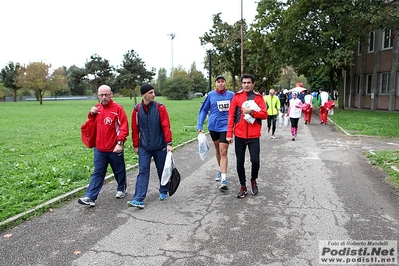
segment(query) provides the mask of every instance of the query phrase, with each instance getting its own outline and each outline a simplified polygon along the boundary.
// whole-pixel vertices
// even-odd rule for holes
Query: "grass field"
[[[353,135],[367,135],[371,136],[392,137],[399,137],[399,112],[376,111],[372,110],[334,110],[334,115],[329,116],[332,120],[343,128],[349,133]]]
[[[93,168],[93,151],[82,144],[80,137],[80,126],[86,119],[88,110],[98,101],[52,101],[44,102],[42,106],[37,102],[12,102],[0,103],[0,110],[2,115],[0,119],[0,210],[0,222],[10,217],[28,210],[40,204],[79,187],[87,185]],[[397,127],[399,119],[399,113],[361,110],[336,111],[331,118],[342,127],[353,134],[380,136],[387,138],[397,138],[399,134]],[[173,101],[160,97],[155,98],[167,107],[170,117],[173,136],[173,145],[175,146],[197,137],[196,126],[197,115],[203,98],[183,101]],[[369,156],[373,163],[383,168],[387,159],[399,169],[398,152],[377,152],[374,157]],[[132,148],[130,135],[125,145],[125,158],[127,166],[137,164],[137,157]],[[134,105],[133,99],[125,98],[114,98],[115,101],[123,105],[130,121],[130,116]],[[398,188],[399,184],[396,177]]]
[[[80,138],[80,126],[87,118],[87,114],[90,109],[98,101],[48,101],[40,105],[36,102],[12,102],[0,103],[1,116],[0,121],[0,149],[0,221],[25,211],[55,197],[82,186],[88,184],[93,167],[93,150],[85,147]],[[199,98],[185,101],[171,101],[161,97],[155,98],[167,107],[170,116],[174,147],[197,136],[196,127],[197,114],[203,99]],[[137,164],[137,156],[132,149],[131,135],[125,145],[125,158],[127,166]],[[129,122],[134,103],[133,99],[125,98],[115,98],[114,100],[123,105],[128,117]]]

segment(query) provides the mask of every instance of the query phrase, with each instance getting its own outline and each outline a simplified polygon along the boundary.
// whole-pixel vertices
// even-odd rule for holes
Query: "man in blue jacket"
[[[198,114],[197,129],[199,133],[203,131],[203,124],[209,112],[208,121],[208,127],[216,152],[216,157],[219,168],[219,171],[215,180],[221,182],[219,189],[222,191],[228,190],[226,175],[227,171],[228,159],[227,155],[229,144],[226,139],[228,115],[231,99],[235,96],[233,92],[226,89],[226,80],[224,76],[217,76],[215,80],[216,90],[209,92],[202,105]]]

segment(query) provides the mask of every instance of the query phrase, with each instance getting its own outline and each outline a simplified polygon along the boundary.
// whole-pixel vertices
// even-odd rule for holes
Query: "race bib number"
[[[226,100],[222,101],[217,101],[217,104],[219,111],[224,112],[222,111],[227,111],[229,110],[230,102],[229,100]]]

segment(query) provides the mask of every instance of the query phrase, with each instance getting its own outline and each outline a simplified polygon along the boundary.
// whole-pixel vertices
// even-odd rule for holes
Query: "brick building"
[[[350,72],[346,74],[345,79],[344,91],[345,99],[344,106],[353,108],[366,109],[377,109],[395,111],[399,111],[399,43],[398,33],[391,30],[380,30],[369,32],[367,47],[363,47],[359,44],[358,49],[355,55],[353,67]]]

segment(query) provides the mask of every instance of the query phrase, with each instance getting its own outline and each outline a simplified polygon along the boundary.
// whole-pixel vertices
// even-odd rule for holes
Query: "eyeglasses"
[[[107,97],[111,95],[112,94],[98,94],[98,97]]]

